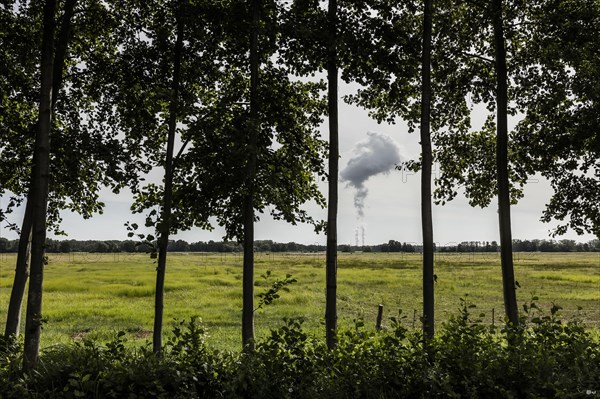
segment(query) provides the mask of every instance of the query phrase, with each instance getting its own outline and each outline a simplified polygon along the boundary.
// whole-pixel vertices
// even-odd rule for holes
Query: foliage
[[[532,298],[521,317],[529,322],[516,329],[493,330],[479,324],[478,316],[471,313],[475,306],[462,299],[458,314],[445,323],[430,343],[427,356],[419,334],[404,328],[402,316],[390,319],[388,330],[378,332],[366,328],[359,318],[352,327],[340,328],[337,348],[328,352],[323,341],[304,331],[302,319],[285,319],[283,325],[258,342],[254,353],[212,352],[207,345],[205,329],[197,318],[177,323],[161,357],[155,357],[147,345],[133,348],[127,345],[122,332],[104,346],[90,341],[50,348],[42,353],[40,370],[31,374],[22,374],[18,366],[20,346],[13,341],[3,342],[0,348],[0,383],[3,388],[1,398],[78,397],[115,398],[120,397],[190,398],[199,397],[306,398],[338,398],[342,397],[393,398],[435,397],[446,398],[497,398],[514,397],[591,398],[600,396],[600,343],[578,322],[563,322],[559,316],[560,306],[553,306],[546,312]]]
[[[106,3],[93,0],[75,1],[75,11],[68,30],[65,26],[65,2],[60,2],[56,17],[57,33],[55,40],[56,72],[53,84],[53,114],[48,226],[60,234],[61,211],[67,209],[78,213],[87,218],[103,210],[104,204],[99,197],[101,187],[109,187],[116,192],[137,180],[137,172],[146,170],[132,151],[139,143],[134,140],[120,140],[105,110],[113,105],[107,103],[104,93],[109,92],[106,66],[111,63],[117,46],[115,36],[119,20]],[[9,200],[3,212],[9,213],[24,200],[29,189],[31,158],[39,98],[39,58],[31,51],[40,47],[41,33],[40,6],[36,2],[19,1],[4,2],[0,14],[2,26],[0,41],[3,49],[0,85],[0,127],[2,162],[0,166],[0,193],[7,194]],[[61,46],[65,53],[60,57]]]
[[[156,246],[155,236],[136,233],[135,223],[127,223],[126,228],[135,240],[64,240],[46,239],[46,253],[70,253],[74,252],[103,253],[109,252],[116,253],[151,252]],[[555,240],[551,239],[514,239],[512,243],[514,252],[600,252],[600,240],[595,239],[587,242],[578,242],[568,239]],[[205,252],[209,253],[222,252],[242,252],[242,247],[239,243],[232,241],[205,241],[189,242],[179,239],[169,241],[168,252]],[[302,244],[294,242],[281,243],[270,240],[255,240],[254,245],[255,251],[267,253],[312,253],[321,252],[326,249],[325,245],[317,244]],[[338,245],[338,252],[388,252],[417,253],[419,247],[414,243],[401,242],[394,240],[390,240],[386,243],[368,246],[360,246],[344,244]],[[450,252],[497,253],[500,247],[496,241],[464,241],[459,243],[450,243],[443,245],[436,245],[436,252]],[[18,248],[18,239],[10,240],[0,237],[0,253],[16,253]]]
[[[568,0],[533,1],[525,3],[509,0],[502,2],[509,80],[509,114],[516,125],[510,133],[508,152],[511,202],[516,203],[523,195],[523,188],[529,177],[538,172],[549,180],[554,191],[542,215],[542,222],[562,221],[553,233],[564,234],[569,228],[580,234],[589,233],[598,235],[600,215],[596,204],[599,193],[598,131],[599,32],[600,10],[598,1],[575,2]],[[495,81],[492,19],[488,3],[459,0],[443,0],[435,4],[432,52],[432,137],[435,159],[441,171],[436,179],[435,202],[443,204],[463,193],[472,206],[488,207],[497,189],[495,163]],[[370,110],[372,118],[394,124],[400,117],[408,123],[410,133],[419,123],[420,90],[419,83],[420,38],[423,1],[396,2],[388,0],[341,2],[340,52],[343,80],[359,83],[360,88],[345,100]],[[482,127],[472,126],[473,113],[483,113],[489,115]],[[403,166],[415,171],[420,169],[420,160],[412,160]]]
[[[35,373],[22,375],[12,367],[15,361],[1,363],[1,375],[3,386],[9,387],[0,397],[61,397],[66,398],[89,397],[112,398],[135,397],[182,398],[214,396],[213,386],[218,380],[220,363],[216,363],[214,356],[206,347],[204,330],[197,319],[192,318],[188,323],[181,322],[177,324],[161,358],[157,358],[148,346],[131,349],[126,347],[125,332],[118,332],[114,340],[102,346],[90,341],[64,346],[51,347],[42,354],[40,367]]]
[[[284,319],[284,326],[271,331],[271,335],[266,339],[258,342],[254,353],[246,353],[241,355],[236,366],[231,372],[231,380],[227,383],[234,397],[292,398],[299,397],[319,397],[321,386],[319,382],[322,377],[322,355],[328,351],[323,342],[308,334],[302,330],[303,319]]]
[[[554,193],[547,204],[542,220],[547,222],[553,219],[562,221],[553,233],[561,235],[570,228],[579,234],[586,232],[600,236],[600,214],[595,204],[600,192],[600,164],[599,160],[600,152],[598,130],[600,99],[598,95],[600,72],[598,57],[600,50],[600,4],[593,0],[578,2],[567,0],[553,0],[526,4],[528,24],[524,24],[516,39],[520,45],[514,61],[519,68],[515,73],[517,106],[525,111],[515,130],[514,140],[519,144],[515,148],[518,163],[532,167],[550,180]]]
[[[225,227],[226,239],[243,240],[242,205],[245,194],[249,160],[249,132],[252,124],[248,105],[251,95],[247,52],[251,18],[248,4],[238,1],[226,2],[196,2],[186,5],[186,40],[183,51],[181,101],[178,128],[183,144],[174,160],[172,231],[186,230],[194,226],[212,230],[215,217],[218,224]],[[305,222],[320,226],[301,206],[312,199],[324,207],[324,199],[317,187],[317,178],[325,175],[322,159],[326,144],[320,137],[317,127],[321,123],[325,105],[322,97],[323,83],[302,81],[291,75],[289,67],[279,59],[276,49],[282,39],[283,11],[276,2],[263,2],[260,29],[260,75],[256,96],[260,104],[257,111],[258,134],[256,146],[256,168],[254,182],[254,207],[258,214],[268,211],[275,219],[281,219],[293,224]],[[163,89],[157,89],[167,81],[161,74],[169,68],[152,69],[153,62],[170,48],[162,42],[173,38],[165,33],[150,45],[132,32],[118,73],[127,74],[136,71],[129,79],[139,81],[133,88],[125,85],[116,99],[123,114],[123,131],[139,130],[138,118],[145,117],[148,105],[137,100],[139,96],[160,106],[145,125],[154,138],[161,128],[165,117],[154,118],[166,113]],[[161,203],[164,187],[151,183],[136,191],[133,212],[149,211],[146,226],[156,226],[158,213],[155,207]],[[149,27],[137,27],[143,31],[164,29],[162,17],[154,15]],[[155,141],[149,140],[150,159],[157,165],[161,165]],[[128,98],[130,92],[136,93],[136,98]]]
[[[287,274],[283,280],[275,280],[267,290],[258,294],[259,301],[254,311],[261,309],[265,306],[271,305],[276,299],[280,298],[279,292],[282,291],[289,292],[289,288],[287,286],[298,281],[294,277],[293,279],[291,274]],[[272,273],[271,270],[267,270],[265,274],[261,275],[267,284],[268,284]]]

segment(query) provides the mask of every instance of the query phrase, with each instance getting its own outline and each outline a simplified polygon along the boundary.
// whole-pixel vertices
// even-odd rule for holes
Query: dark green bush
[[[600,398],[600,343],[577,321],[564,322],[559,317],[559,306],[554,306],[546,313],[533,303],[526,304],[520,327],[507,326],[498,332],[482,325],[478,317],[473,317],[473,306],[463,301],[459,314],[443,324],[432,341],[424,343],[418,331],[409,331],[395,318],[386,331],[368,330],[359,319],[352,327],[339,329],[337,348],[328,351],[323,341],[304,332],[301,319],[288,319],[267,338],[257,342],[255,352],[236,354],[211,351],[207,346],[205,330],[197,319],[177,324],[160,357],[155,356],[148,345],[133,349],[127,347],[122,333],[105,346],[87,342],[49,348],[42,352],[38,369],[32,374],[23,374],[20,369],[21,343],[13,339],[0,339],[0,398],[272,398],[596,398]]]
[[[320,391],[323,384],[323,357],[327,352],[323,342],[309,335],[302,330],[302,319],[284,319],[284,325],[278,329],[271,331],[270,337],[257,343],[254,353],[242,353],[235,364],[231,374],[231,380],[227,383],[228,395],[240,397],[279,398],[314,397],[322,396]]]

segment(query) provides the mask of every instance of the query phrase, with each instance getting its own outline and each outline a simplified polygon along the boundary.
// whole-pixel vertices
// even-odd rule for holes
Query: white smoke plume
[[[367,139],[357,142],[353,149],[352,155],[345,168],[340,172],[341,180],[355,188],[354,203],[359,219],[363,219],[365,202],[368,192],[364,184],[370,177],[380,174],[388,174],[400,161],[400,150],[398,145],[391,137],[381,133],[375,132],[367,132]],[[362,239],[364,244],[364,225],[362,231]]]

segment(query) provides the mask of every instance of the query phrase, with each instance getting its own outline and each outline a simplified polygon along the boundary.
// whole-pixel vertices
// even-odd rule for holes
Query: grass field
[[[130,341],[151,339],[155,269],[154,261],[144,254],[100,254],[73,253],[69,254],[51,254],[44,281],[44,316],[47,320],[42,337],[42,347],[87,338],[103,341],[112,339],[117,330],[127,331]],[[240,345],[242,259],[240,254],[169,253],[166,281],[165,308],[166,332],[175,321],[199,315],[207,327],[210,346],[223,349],[238,349]],[[386,317],[397,315],[400,308],[406,316],[405,325],[418,327],[418,313],[421,306],[421,291],[420,254],[391,253],[340,253],[338,272],[338,309],[340,324],[351,324],[354,319],[363,318],[367,324],[374,324],[378,305],[383,303]],[[589,327],[600,328],[600,253],[515,253],[515,276],[521,287],[517,292],[519,303],[528,302],[534,294],[539,297],[538,304],[547,309],[554,303],[561,305],[566,319],[579,315]],[[256,257],[256,294],[264,291],[269,284],[260,276],[270,269],[275,280],[291,273],[298,281],[272,305],[257,311],[255,320],[257,336],[264,336],[272,328],[281,324],[281,318],[303,316],[308,329],[324,335],[325,269],[325,254],[259,253]],[[499,324],[503,317],[501,277],[498,253],[438,253],[436,257],[436,322],[442,322],[457,311],[461,298],[468,294],[468,301],[477,305],[477,311],[485,313],[484,322]],[[4,327],[16,256],[10,254],[0,254],[0,323]]]

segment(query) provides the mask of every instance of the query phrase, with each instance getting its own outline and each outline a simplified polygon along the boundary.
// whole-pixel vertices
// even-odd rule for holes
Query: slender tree
[[[243,206],[243,224],[244,228],[243,237],[244,256],[243,261],[243,298],[242,321],[242,346],[249,351],[254,351],[254,218],[255,182],[258,145],[258,134],[259,122],[258,118],[259,106],[258,90],[260,61],[259,50],[259,28],[261,8],[261,0],[252,0],[251,5],[250,56],[250,109],[248,129],[248,155]]]
[[[179,91],[181,75],[181,62],[183,49],[184,31],[184,23],[182,17],[182,4],[176,4],[176,41],[173,56],[173,70],[170,105],[169,110],[168,131],[167,146],[165,159],[164,192],[161,219],[158,230],[160,231],[158,250],[158,259],[155,296],[155,309],[153,339],[153,350],[155,354],[160,355],[162,350],[162,335],[164,300],[164,287],[167,262],[167,250],[171,225],[171,218],[173,198],[173,159],[179,100]]]
[[[31,185],[27,197],[25,210],[21,227],[17,257],[16,262],[15,275],[10,297],[5,332],[5,336],[17,335],[19,331],[22,304],[26,285],[29,275],[29,263],[32,235],[33,207],[30,203],[30,193],[32,194]],[[66,0],[62,19],[54,53],[52,87],[51,114],[54,114],[63,79],[62,76],[65,65],[68,46],[71,34],[71,23],[74,11],[76,0]]]
[[[23,369],[28,372],[37,366],[42,322],[42,295],[44,260],[44,248],[46,236],[46,224],[50,167],[50,134],[52,119],[52,95],[54,60],[54,44],[56,1],[52,0],[47,0],[44,5],[43,18],[43,30],[41,54],[41,81],[39,114],[34,151],[34,160],[32,174],[32,193],[31,198],[33,211],[32,216],[32,237],[31,274],[28,293],[23,360]]]
[[[362,86],[350,100],[371,110],[371,114],[379,121],[394,123],[396,118],[401,117],[408,121],[410,132],[414,131],[416,125],[420,124],[421,163],[413,165],[421,171],[421,211],[423,246],[422,282],[423,286],[423,333],[426,340],[432,338],[434,333],[434,255],[432,209],[432,178],[431,174],[433,158],[431,139],[432,124],[431,111],[433,101],[431,69],[432,25],[432,1],[414,1],[401,3],[384,0],[369,2],[367,7],[359,4],[345,5],[349,9],[344,13],[350,19],[343,24],[350,27],[344,36],[346,53],[344,57],[343,70],[347,79],[359,82]],[[433,131],[440,130],[440,116],[445,112],[439,112]],[[375,31],[375,36],[366,33]],[[420,41],[422,46],[416,46]]]
[[[501,262],[505,311],[509,322],[514,326],[518,325],[518,305],[516,299],[516,291],[513,260],[510,207],[511,202],[510,191],[508,157],[508,75],[507,71],[502,0],[492,0],[491,9],[494,40],[496,83],[496,127],[497,131],[496,144],[496,157],[498,197],[498,207],[500,234]]]
[[[421,212],[423,243],[423,330],[425,339],[432,339],[434,334],[434,251],[432,209],[432,195],[431,178],[432,164],[431,125],[430,121],[431,109],[431,50],[433,17],[432,6],[432,0],[424,0],[424,7],[422,53],[422,64],[421,111],[420,135],[421,145]]]
[[[328,35],[329,39],[328,43],[327,62],[329,133],[329,149],[328,160],[329,164],[328,175],[328,206],[327,229],[326,272],[326,310],[325,314],[326,326],[326,342],[329,349],[336,347],[337,315],[337,223],[338,201],[339,140],[338,125],[338,78],[337,55],[337,0],[329,0],[328,7],[328,24],[329,28]]]
[[[317,224],[300,206],[310,199],[324,206],[324,200],[314,179],[325,174],[322,159],[326,145],[319,137],[317,128],[326,109],[322,96],[325,85],[318,82],[301,82],[290,77],[291,71],[282,63],[275,61],[280,35],[279,10],[274,2],[256,2],[259,7],[259,16],[250,3],[219,4],[198,2],[188,14],[195,21],[186,23],[186,45],[181,92],[181,136],[184,144],[174,160],[173,205],[171,232],[196,226],[211,230],[210,217],[225,228],[226,239],[236,239],[245,244],[246,253],[243,292],[242,336],[245,350],[253,348],[253,271],[248,271],[248,264],[253,265],[253,224],[267,208],[271,216],[291,223],[306,222]],[[134,205],[135,211],[143,211],[161,204],[165,188],[150,184],[141,190]],[[251,55],[253,68],[248,67],[248,48],[256,17],[260,22],[260,47],[256,34],[255,49]],[[143,52],[150,50],[145,43],[137,43],[126,51]],[[154,100],[142,106],[131,103],[142,116],[146,107],[151,106]],[[150,89],[146,98],[152,98],[159,92],[148,85],[141,85]],[[139,60],[123,73],[144,64],[145,55]],[[150,73],[141,73],[138,78],[143,78]],[[123,96],[131,93],[124,89]]]
[[[25,293],[27,281],[29,277],[29,267],[32,232],[32,202],[27,200],[20,233],[16,263],[15,272],[9,303],[5,332],[5,337],[14,336],[18,335],[21,319],[21,314],[22,304]]]

